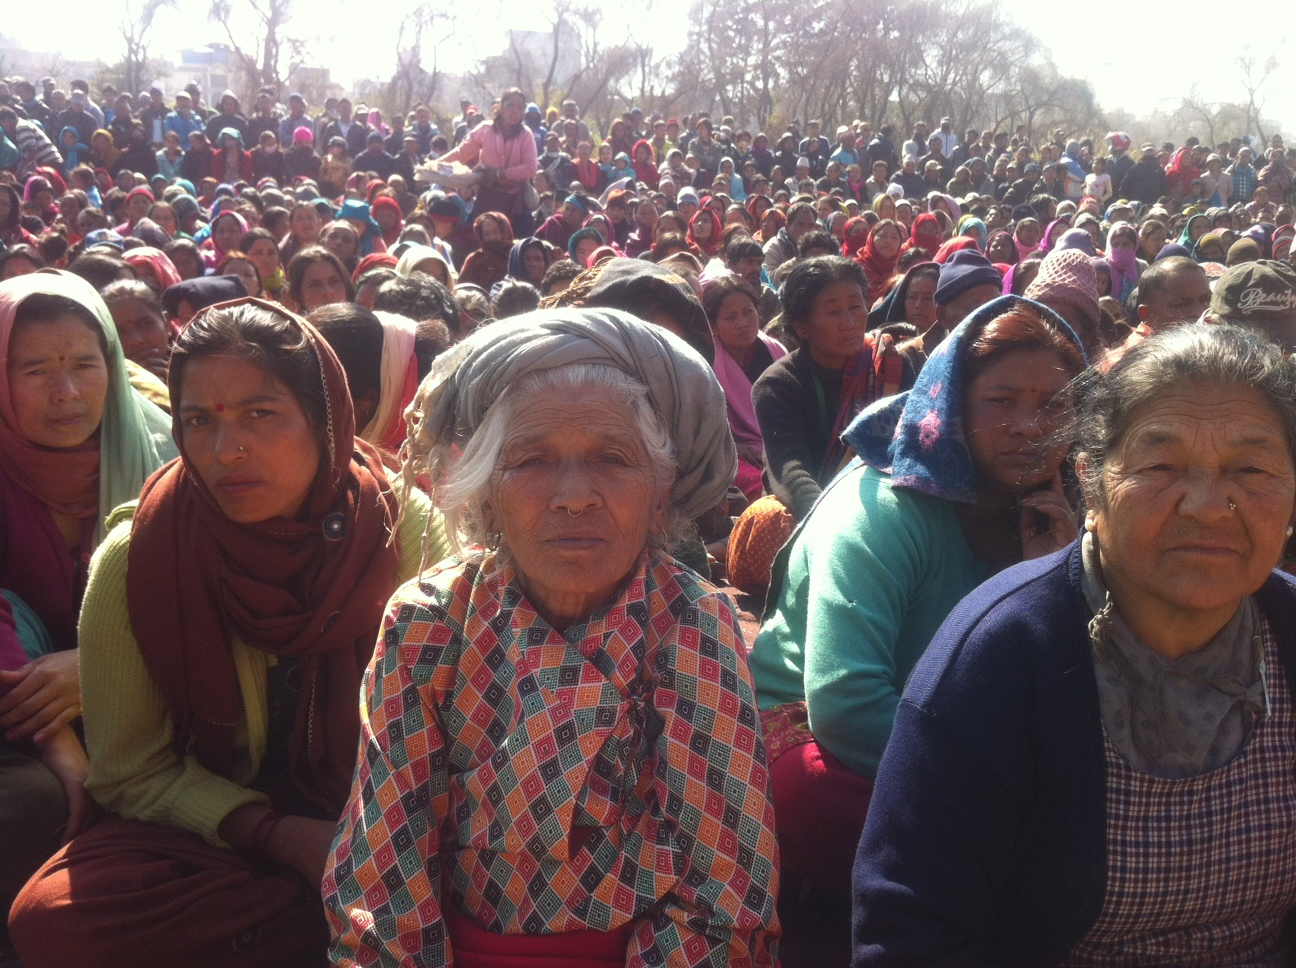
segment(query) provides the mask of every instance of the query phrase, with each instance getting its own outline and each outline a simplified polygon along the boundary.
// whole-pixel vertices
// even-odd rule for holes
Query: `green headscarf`
[[[85,518],[92,512],[96,520],[95,545],[106,535],[106,518],[117,506],[137,499],[144,481],[160,466],[178,455],[171,434],[171,417],[132,390],[123,351],[109,309],[92,285],[74,274],[56,270],[45,270],[0,282],[0,470],[53,509]],[[93,465],[85,466],[92,451],[54,451],[36,447],[17,431],[8,378],[9,347],[14,321],[21,303],[35,294],[62,296],[87,310],[100,326],[105,343],[108,386],[98,437],[98,508],[89,509],[94,497],[89,478],[93,476]]]

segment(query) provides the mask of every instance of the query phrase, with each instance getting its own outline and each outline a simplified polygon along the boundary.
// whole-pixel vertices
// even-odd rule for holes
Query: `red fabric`
[[[376,252],[365,256],[360,260],[353,274],[352,279],[353,284],[358,282],[361,276],[372,269],[386,266],[394,269],[398,264],[398,259],[386,252]]]
[[[389,541],[399,505],[375,449],[354,435],[354,417],[344,371],[330,347],[308,323],[263,300],[247,299],[221,304],[224,308],[249,302],[290,320],[310,345],[318,362],[330,410],[328,445],[317,480],[300,515],[245,526],[231,523],[187,461],[178,406],[172,428],[182,456],[161,468],[144,484],[130,542],[127,593],[132,626],[142,655],[176,725],[176,748],[193,751],[208,770],[227,776],[235,756],[235,735],[242,699],[227,635],[233,631],[258,650],[299,660],[302,683],[290,765],[294,796],[319,816],[339,816],[348,795],[359,738],[357,696],[399,565],[399,549]],[[170,396],[179,401],[184,354],[177,348],[170,369]]]
[[[720,218],[715,212],[709,209],[699,209],[694,215],[690,221],[687,237],[689,242],[699,251],[708,257],[714,257],[719,253],[722,243],[721,235],[723,228]],[[712,227],[711,236],[704,241],[696,237],[695,228],[700,221],[709,221]]]
[[[10,937],[27,968],[52,968],[75,964],[106,968],[138,968],[141,964],[211,968],[271,968],[326,965],[328,934],[318,887],[308,886],[296,872],[208,844],[195,834],[170,827],[110,817],[73,840],[52,857],[25,886],[11,910]]]
[[[403,214],[397,201],[392,195],[377,195],[371,202],[371,215],[376,215],[376,211],[381,208],[390,209],[396,216],[395,226],[383,232],[383,240],[386,246],[391,247],[395,245],[399,239],[403,224]],[[377,184],[379,192],[386,186],[380,181],[375,181],[370,187]]]
[[[443,914],[451,942],[456,968],[623,968],[631,932],[631,923],[616,931],[602,932],[589,930],[552,934],[526,935],[502,935],[489,931],[446,904]]]
[[[401,391],[400,404],[395,410],[388,425],[383,431],[379,441],[379,446],[393,453],[398,452],[407,435],[407,427],[405,422],[404,411],[413,400],[417,392],[419,383],[418,374],[418,357],[411,355],[408,362]]]
[[[635,143],[631,154],[632,166],[637,181],[647,185],[650,189],[657,190],[659,183],[659,174],[656,166],[653,161],[653,152],[651,144],[644,138]],[[638,156],[641,145],[648,149],[648,160],[641,163]]]
[[[851,884],[851,872],[875,783],[849,769],[815,740],[792,746],[770,764],[772,794],[780,852],[781,876],[786,889],[794,890],[808,880],[820,890],[848,896]]]
[[[878,252],[874,245],[875,239],[879,232],[888,228],[893,229],[903,238],[903,229],[891,220],[881,220],[870,229],[867,239],[856,258],[863,267],[868,281],[867,303],[870,307],[887,292],[887,284],[897,265],[900,252],[898,248],[894,256],[887,257]]]
[[[861,217],[856,216],[847,220],[844,227],[842,253],[846,258],[855,258],[868,241],[870,234],[870,227],[868,221]]]
[[[933,260],[943,265],[955,252],[970,249],[978,249],[976,241],[970,237],[964,236],[958,236],[944,243],[938,250]]]
[[[942,243],[939,221],[935,214],[929,212],[918,215],[915,219],[911,229],[911,237],[902,247],[901,252],[914,248],[919,248],[925,251],[929,259],[933,259]]]

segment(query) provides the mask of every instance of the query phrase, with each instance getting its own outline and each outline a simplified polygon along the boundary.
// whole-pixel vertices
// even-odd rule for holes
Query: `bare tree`
[[[1242,50],[1235,62],[1241,76],[1242,85],[1247,95],[1246,107],[1248,127],[1258,133],[1262,141],[1267,140],[1260,115],[1265,101],[1260,98],[1260,93],[1279,66],[1277,54],[1279,48],[1275,48],[1263,62],[1260,62],[1248,44]]]
[[[306,41],[288,35],[285,28],[293,16],[292,0],[212,0],[208,19],[222,28],[237,59],[244,76],[244,96],[252,94],[261,86],[269,84],[281,89],[287,76],[302,63]],[[245,31],[238,22],[250,18],[258,25],[253,32]],[[247,44],[240,42],[240,38],[254,42]],[[289,62],[286,68],[283,64],[286,55]]]
[[[420,6],[405,15],[400,24],[397,37],[397,65],[387,89],[386,103],[389,111],[405,115],[417,102],[431,104],[438,94],[442,73],[438,65],[438,53],[441,46],[452,38],[455,28],[455,16],[449,9]],[[425,58],[430,59],[430,65],[425,65]]]
[[[144,75],[148,68],[148,48],[149,38],[156,15],[164,7],[174,8],[174,0],[124,0],[122,19],[118,27],[125,45],[125,53],[122,68],[122,89],[133,93],[141,90],[148,79]]]

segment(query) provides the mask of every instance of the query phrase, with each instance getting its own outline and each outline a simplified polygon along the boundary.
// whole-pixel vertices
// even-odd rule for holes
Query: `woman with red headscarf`
[[[247,298],[201,312],[177,337],[169,373],[174,437],[181,455],[147,480],[134,513],[122,513],[97,554],[80,621],[83,705],[90,759],[87,792],[112,815],[69,843],[32,878],[13,907],[10,924],[14,944],[29,965],[81,964],[90,950],[99,966],[135,966],[144,950],[160,965],[259,966],[325,963],[327,939],[319,886],[330,841],[347,798],[359,740],[357,697],[389,595],[417,572],[426,528],[433,559],[445,551],[443,531],[422,494],[409,494],[404,517],[398,522],[399,499],[376,450],[357,436],[346,377],[337,357],[312,325],[272,304]]]
[[[458,284],[472,283],[489,292],[494,284],[500,281],[507,275],[509,255],[513,244],[512,226],[506,216],[496,212],[486,212],[476,218],[473,224],[473,231],[481,247],[468,255],[459,274]]]
[[[704,207],[696,212],[690,222],[687,238],[691,245],[707,259],[713,258],[720,254],[722,245],[721,235],[723,228],[720,218],[714,211]]]
[[[895,271],[901,250],[902,240],[902,230],[898,224],[888,219],[884,219],[875,224],[870,230],[866,241],[856,259],[864,268],[868,283],[867,300],[870,307],[886,294],[891,277]]]
[[[928,259],[933,259],[942,244],[940,223],[935,214],[929,212],[918,215],[913,222],[910,239],[903,244],[902,253],[915,248],[923,250],[926,254]]]
[[[653,159],[652,145],[645,138],[635,142],[631,156],[632,167],[635,173],[636,181],[644,184],[654,191],[658,188],[660,175]]]
[[[870,235],[870,225],[866,219],[856,216],[847,220],[843,229],[842,254],[848,258],[856,258],[865,245]]]

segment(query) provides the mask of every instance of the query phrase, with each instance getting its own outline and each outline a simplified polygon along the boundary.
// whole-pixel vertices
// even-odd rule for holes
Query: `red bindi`
[[[226,408],[224,404],[218,402],[215,406],[216,412],[224,412]]]

